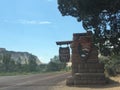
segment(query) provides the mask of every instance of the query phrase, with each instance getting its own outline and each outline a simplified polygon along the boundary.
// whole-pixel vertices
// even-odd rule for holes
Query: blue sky
[[[78,23],[76,19],[72,17],[68,16],[63,17],[57,8],[57,0],[0,0],[0,47],[2,48],[6,48],[7,50],[14,51],[28,52],[33,54],[39,57],[39,58],[42,62],[47,63],[51,60],[49,59],[54,57],[54,55],[58,55],[58,50],[59,46],[57,46],[55,42],[57,41],[72,40],[72,37],[73,33],[78,33],[85,32],[85,31],[82,27],[80,22]]]

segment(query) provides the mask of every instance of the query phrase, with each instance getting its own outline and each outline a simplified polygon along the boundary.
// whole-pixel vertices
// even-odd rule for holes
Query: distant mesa
[[[5,51],[7,50],[4,48],[0,48],[0,52]]]
[[[37,56],[34,55],[27,52],[21,52],[9,51],[4,48],[0,48],[0,62],[2,62],[3,57],[5,54],[9,54],[10,56],[10,60],[15,60],[13,61],[18,62],[22,64],[28,64],[31,57],[33,57],[36,62],[38,65],[42,64],[42,63]]]

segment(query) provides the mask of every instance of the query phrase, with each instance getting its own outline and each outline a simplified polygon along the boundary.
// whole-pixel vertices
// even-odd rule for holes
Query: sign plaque
[[[70,58],[70,51],[69,47],[60,47],[59,50],[59,58],[61,62],[69,62]]]

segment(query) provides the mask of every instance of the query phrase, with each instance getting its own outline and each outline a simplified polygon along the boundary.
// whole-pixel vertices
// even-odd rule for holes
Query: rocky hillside
[[[42,63],[41,62],[38,58],[38,57],[27,52],[21,52],[9,51],[4,48],[0,48],[0,61],[2,64],[3,58],[7,53],[10,57],[10,60],[13,60],[17,63],[18,62],[22,64],[28,64],[30,59],[32,58],[30,57],[34,58],[34,59],[38,65]]]

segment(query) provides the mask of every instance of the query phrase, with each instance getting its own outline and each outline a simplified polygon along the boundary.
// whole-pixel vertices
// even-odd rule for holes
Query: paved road
[[[57,83],[58,83],[65,80],[70,74],[71,73],[67,73],[63,72],[65,73],[56,73],[42,74],[28,75],[12,76],[0,76],[0,90],[50,90],[50,88],[57,85]]]

